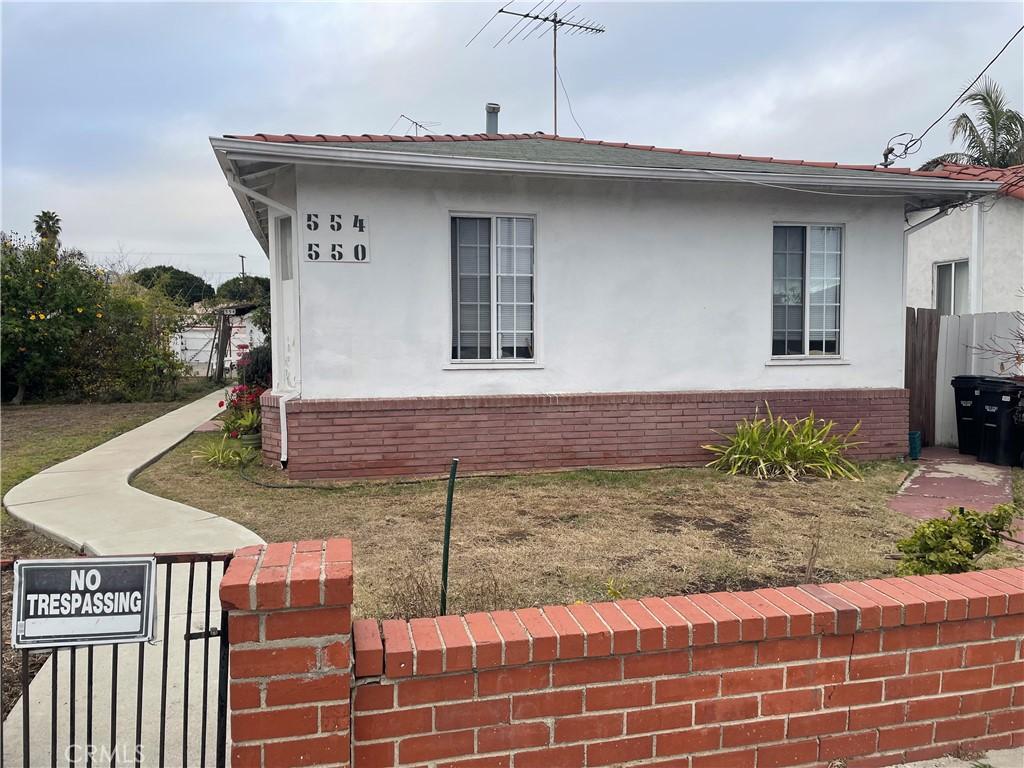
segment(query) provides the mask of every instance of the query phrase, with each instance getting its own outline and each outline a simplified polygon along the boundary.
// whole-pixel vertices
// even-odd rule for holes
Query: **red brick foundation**
[[[350,765],[359,768],[418,766],[578,768],[609,765],[693,768],[765,768],[820,765],[883,766],[961,752],[1024,746],[1024,569],[1002,569],[950,576],[914,577],[502,611],[406,621],[359,620],[348,635],[351,576],[348,541],[331,540],[240,550],[222,582],[221,599],[230,607],[232,766]],[[354,685],[350,688],[349,647],[354,644]]]
[[[716,440],[715,430],[730,432],[735,423],[768,402],[774,413],[790,417],[803,417],[813,410],[818,417],[835,420],[843,431],[861,421],[860,446],[852,455],[861,459],[901,457],[907,448],[908,396],[904,389],[821,390],[635,393],[339,400],[295,400],[288,403],[288,475],[294,478],[348,478],[443,474],[453,456],[461,458],[460,471],[472,473],[589,467],[698,466],[710,460],[701,445]],[[263,395],[263,456],[266,463],[278,463],[280,456],[280,426],[276,395]]]

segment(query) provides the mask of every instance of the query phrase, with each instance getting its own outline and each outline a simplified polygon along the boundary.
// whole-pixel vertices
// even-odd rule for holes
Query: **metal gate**
[[[126,766],[226,766],[228,665],[227,613],[220,608],[217,588],[232,554],[157,554],[159,602],[156,636],[154,642],[19,651],[21,699],[9,712],[0,731],[0,768],[17,765]],[[12,578],[13,561],[0,561],[0,586],[7,601]],[[33,655],[48,653],[48,658],[33,679],[30,669]],[[12,652],[10,628],[4,626],[0,640],[6,657]]]

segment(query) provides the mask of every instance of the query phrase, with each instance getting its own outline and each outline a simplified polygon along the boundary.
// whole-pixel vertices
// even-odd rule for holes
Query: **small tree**
[[[62,362],[85,332],[102,323],[106,313],[104,303],[105,285],[100,272],[89,266],[82,252],[71,249],[56,249],[54,239],[27,241],[2,234],[0,238],[0,259],[3,279],[0,283],[0,350],[4,379],[17,387],[11,403],[21,403],[28,389],[39,394],[64,388],[57,372]]]

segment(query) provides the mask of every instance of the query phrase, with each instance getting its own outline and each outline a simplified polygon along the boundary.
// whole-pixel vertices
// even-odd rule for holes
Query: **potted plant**
[[[261,448],[261,413],[257,410],[251,409],[246,411],[235,420],[234,425],[234,431],[244,447]]]
[[[265,391],[261,387],[238,385],[228,391],[226,400],[219,403],[225,410],[219,418],[222,422],[222,431],[232,439],[239,439],[244,447],[260,448],[262,442],[261,429],[261,415],[259,397]]]

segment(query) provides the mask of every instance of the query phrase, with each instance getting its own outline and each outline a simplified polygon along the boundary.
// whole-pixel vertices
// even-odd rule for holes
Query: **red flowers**
[[[223,408],[225,406],[225,402],[226,401],[222,400],[218,402],[218,406],[219,408]]]
[[[238,385],[228,390],[227,408],[233,410],[242,411],[250,409],[259,409],[259,400],[260,396],[265,390],[260,387],[244,385]],[[220,407],[225,407],[222,402]]]

